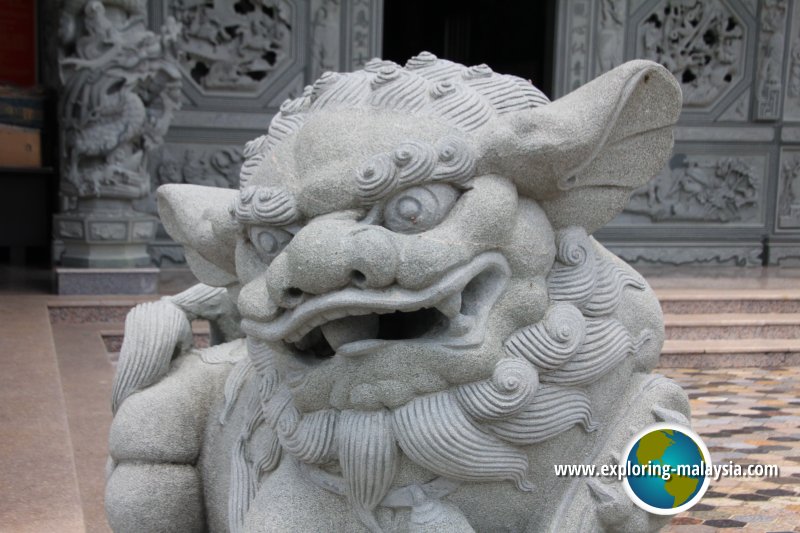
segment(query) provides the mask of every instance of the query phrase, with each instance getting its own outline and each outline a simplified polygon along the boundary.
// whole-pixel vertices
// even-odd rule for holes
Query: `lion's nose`
[[[283,251],[272,263],[267,272],[267,287],[270,298],[283,308],[293,308],[301,303],[310,295],[321,295],[350,285],[364,289],[374,289],[389,286],[395,282],[398,258],[395,240],[392,233],[381,227],[361,224],[350,220],[320,220],[312,222],[300,231]]]

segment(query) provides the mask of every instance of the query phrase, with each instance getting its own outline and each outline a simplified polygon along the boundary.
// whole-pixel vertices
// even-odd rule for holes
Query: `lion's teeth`
[[[439,302],[435,307],[446,316],[451,319],[459,315],[462,303],[462,297],[460,292],[457,292]]]
[[[379,320],[378,315],[369,315],[354,317],[346,317],[327,323],[321,327],[322,332],[331,347],[336,350],[341,346],[348,343],[368,339],[374,338],[378,335]]]

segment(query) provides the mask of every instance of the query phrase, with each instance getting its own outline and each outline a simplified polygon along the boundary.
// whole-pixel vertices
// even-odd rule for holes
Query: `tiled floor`
[[[780,468],[780,476],[776,478],[723,478],[712,482],[704,498],[690,511],[676,517],[665,531],[672,533],[688,531],[710,531],[714,528],[735,531],[761,532],[800,531],[800,367],[786,368],[739,368],[723,370],[664,369],[663,373],[678,381],[690,396],[694,429],[704,440],[715,463],[758,464],[777,464]]]
[[[0,532],[107,532],[102,505],[107,429],[110,422],[109,398],[113,369],[102,337],[120,326],[79,310],[69,316],[48,312],[48,305],[79,301],[44,295],[5,295],[0,296],[0,485]],[[716,462],[732,460],[742,464],[773,463],[781,467],[781,476],[774,479],[743,479],[725,478],[712,484],[704,500],[692,510],[675,518],[665,531],[800,531],[800,367],[786,368],[687,369],[665,368],[661,372],[679,381],[691,396],[694,429],[705,439]],[[128,299],[117,302],[120,307],[132,303]]]

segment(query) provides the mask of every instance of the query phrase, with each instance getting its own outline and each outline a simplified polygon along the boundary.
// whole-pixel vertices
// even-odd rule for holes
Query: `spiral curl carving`
[[[503,359],[497,363],[491,380],[470,383],[457,387],[454,392],[456,398],[463,409],[474,418],[487,420],[500,419],[512,416],[526,407],[535,394],[538,384],[538,375],[535,369],[527,362],[516,359]]]
[[[588,431],[594,431],[597,427],[592,417],[590,400],[586,394],[579,389],[549,385],[542,385],[530,403],[520,412],[509,418],[490,422],[487,426],[490,431],[505,441],[518,445],[530,445],[550,439],[578,424]]]
[[[396,80],[400,77],[401,69],[396,64],[386,64],[379,67],[371,83],[373,89],[386,85]]]
[[[250,224],[260,224],[282,226],[291,224],[299,220],[299,214],[294,196],[287,190],[276,187],[254,186],[247,186],[240,190],[240,194],[234,201],[233,214],[239,222]]]
[[[541,373],[540,381],[559,385],[574,386],[584,385],[594,382],[614,368],[629,356],[635,355],[650,338],[652,334],[649,330],[643,330],[635,339],[624,325],[615,319],[607,318],[587,319],[587,331],[585,340],[575,355],[557,369],[551,372]]]
[[[437,144],[437,149],[439,161],[433,173],[433,178],[438,181],[453,181],[459,183],[464,183],[473,177],[477,164],[477,158],[473,150],[462,140],[453,136],[449,136],[440,140]]]
[[[365,201],[372,202],[376,201],[390,192],[396,187],[397,181],[397,168],[389,154],[380,154],[369,159],[368,162],[359,169],[356,175],[356,181],[360,194]]]
[[[398,170],[397,174],[398,180],[401,185],[407,183],[415,183],[432,174],[437,162],[437,154],[434,148],[430,145],[415,141],[408,141],[400,145],[393,151],[392,156],[393,162]]]
[[[452,82],[446,81],[442,81],[436,83],[431,87],[430,92],[431,97],[435,99],[439,99],[456,92],[456,86]]]
[[[421,52],[421,53],[409,59],[405,64],[405,68],[411,70],[417,69],[432,65],[436,63],[438,59],[437,56],[429,52]]]
[[[440,475],[453,479],[480,482],[510,480],[521,490],[532,490],[532,485],[526,478],[528,463],[526,454],[481,429],[467,417],[451,393],[443,392],[418,398],[392,412],[394,432],[401,448],[412,461]]]
[[[597,280],[596,263],[596,255],[590,239],[583,228],[571,227],[559,232],[557,236],[557,261],[547,277],[548,289],[551,300],[562,302],[572,303],[579,307],[589,301],[594,291]]]
[[[464,71],[462,75],[465,79],[470,79],[487,78],[492,77],[493,71],[488,65],[484,64],[480,64],[478,65],[470,66]]]
[[[578,309],[568,304],[555,304],[549,308],[542,320],[536,324],[520,329],[509,337],[504,344],[505,350],[511,355],[524,358],[541,370],[548,371],[557,369],[574,355],[583,343],[586,335],[586,325],[584,317]]]

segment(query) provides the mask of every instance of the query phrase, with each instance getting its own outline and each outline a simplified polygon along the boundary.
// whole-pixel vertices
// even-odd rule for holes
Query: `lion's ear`
[[[673,144],[672,127],[680,115],[682,99],[679,85],[667,69],[651,61],[638,60],[626,63],[601,76],[552,103],[517,114],[512,120],[513,142],[509,143],[514,154],[505,149],[506,157],[518,159],[509,171],[522,194],[538,199],[556,227],[579,225],[591,232],[608,222],[624,208],[631,192],[645,183],[661,169],[670,156]]]
[[[235,266],[235,253],[238,225],[231,215],[229,209],[238,192],[230,189],[179,184],[168,184],[160,187],[157,192],[158,208],[161,220],[168,233],[178,242],[184,246],[185,256],[192,271],[201,282],[213,286],[227,286],[237,281]]]

